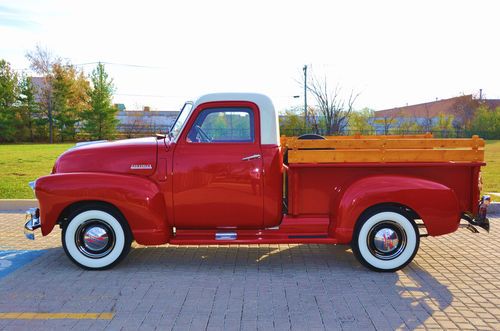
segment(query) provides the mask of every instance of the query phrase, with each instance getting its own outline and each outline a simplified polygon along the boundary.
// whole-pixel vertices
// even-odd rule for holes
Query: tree
[[[485,105],[481,105],[477,110],[471,124],[471,128],[474,134],[480,134],[483,138],[491,139],[500,139],[500,106],[493,110],[489,108]]]
[[[99,63],[92,73],[90,78],[91,78],[92,87],[89,92],[90,103],[90,107],[83,111],[82,116],[84,120],[84,130],[89,134],[92,139],[103,139],[113,137],[116,131],[116,126],[118,122],[115,116],[118,110],[112,103],[112,97],[114,89],[113,82],[106,73],[104,65]]]
[[[71,88],[72,83],[70,73],[61,64],[55,64],[53,68],[53,76],[51,80],[52,90],[52,113],[54,124],[57,129],[60,136],[60,141],[62,142],[67,138],[74,137],[75,133],[75,129],[76,117],[69,105],[69,99],[73,97],[73,92]]]
[[[433,126],[434,117],[433,117],[428,104],[426,104],[425,103],[424,108],[425,109],[423,119],[421,123],[422,130],[426,132],[430,132],[432,130]],[[414,116],[416,118],[418,117],[415,113]]]
[[[52,53],[38,44],[33,51],[29,51],[26,56],[30,63],[30,68],[36,73],[43,77],[42,83],[39,87],[40,105],[47,117],[49,128],[49,139],[50,143],[53,143],[53,136],[52,95],[52,69],[55,64],[61,64],[61,59],[52,55]]]
[[[352,91],[347,99],[345,99],[340,95],[341,91],[340,86],[330,91],[326,78],[320,80],[313,76],[310,83],[308,84],[307,88],[313,95],[316,101],[319,113],[323,118],[325,124],[326,134],[341,134],[347,126],[349,118],[353,110],[353,106],[358,96]]]
[[[19,84],[19,110],[22,121],[23,127],[28,129],[29,135],[29,140],[34,143],[34,134],[36,125],[39,123],[40,117],[40,109],[38,104],[35,99],[35,93],[32,81],[30,77],[23,75]]]
[[[16,108],[15,108],[19,93],[18,84],[18,76],[12,69],[9,63],[2,59],[0,59],[0,141],[12,141],[15,139],[16,127]]]
[[[285,115],[280,116],[280,134],[288,136],[296,136],[302,133],[305,129],[305,123],[304,116],[300,114],[304,111],[302,107],[293,107],[285,110]]]
[[[454,124],[456,128],[462,130],[466,130],[470,129],[472,120],[474,119],[475,110],[479,107],[479,101],[475,99],[469,95],[465,95],[458,97],[453,107],[454,115],[455,113],[454,120]]]
[[[416,118],[405,118],[401,120],[400,120],[397,126],[393,128],[393,132],[400,135],[404,135],[416,133],[421,132],[424,128],[420,125],[419,125]]]
[[[374,110],[367,108],[365,108],[360,111],[353,111],[349,119],[349,130],[357,133],[364,134],[368,134],[374,131],[373,123],[374,115]]]
[[[88,102],[89,84],[84,75],[83,72],[79,71],[73,66],[69,64],[63,65],[54,63],[52,71],[52,111],[54,124],[58,131],[61,142],[68,139],[75,139],[76,131],[76,125],[81,118],[82,113],[88,106]]]
[[[439,114],[436,124],[432,127],[432,132],[433,131],[439,131],[438,136],[444,137],[448,137],[449,133],[454,130],[453,126],[454,116],[452,115]],[[430,132],[431,130],[426,130]]]

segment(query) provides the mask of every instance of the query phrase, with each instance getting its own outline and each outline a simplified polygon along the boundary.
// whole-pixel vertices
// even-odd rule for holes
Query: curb
[[[500,202],[492,202],[488,208],[488,214],[500,214]]]
[[[17,212],[23,212],[23,213],[30,208],[38,207],[38,201],[35,199],[0,199],[0,211]]]

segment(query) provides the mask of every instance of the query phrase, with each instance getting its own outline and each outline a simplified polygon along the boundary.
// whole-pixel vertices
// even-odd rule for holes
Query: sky
[[[114,102],[126,104],[127,109],[139,109],[147,105],[156,110],[178,110],[185,100],[192,100],[202,94],[213,92],[259,92],[269,95],[278,110],[303,105],[302,66],[308,65],[308,73],[326,81],[331,90],[338,86],[345,95],[353,91],[360,94],[354,106],[358,109],[368,107],[377,110],[447,98],[463,94],[476,94],[481,87],[487,98],[500,98],[500,25],[498,21],[500,1],[427,1],[380,0],[320,1],[258,1],[204,1],[184,0],[180,1],[48,0],[0,0],[0,56],[20,71],[30,66],[24,55],[38,44],[89,73],[98,61],[107,62],[106,69],[114,80],[115,88]],[[308,103],[314,104],[313,96],[308,94]]]

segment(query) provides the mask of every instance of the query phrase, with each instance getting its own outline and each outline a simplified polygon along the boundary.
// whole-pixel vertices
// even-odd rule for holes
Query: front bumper
[[[40,212],[38,208],[30,208],[26,213],[26,217],[27,221],[24,226],[24,234],[27,239],[34,240],[35,238],[35,230],[41,227],[41,225]]]

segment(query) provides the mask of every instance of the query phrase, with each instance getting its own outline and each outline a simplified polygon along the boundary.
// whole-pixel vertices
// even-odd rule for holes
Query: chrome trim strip
[[[107,142],[107,140],[99,140],[97,141],[91,141],[83,142],[79,142],[75,144],[75,148],[84,146],[89,145],[101,143]]]

